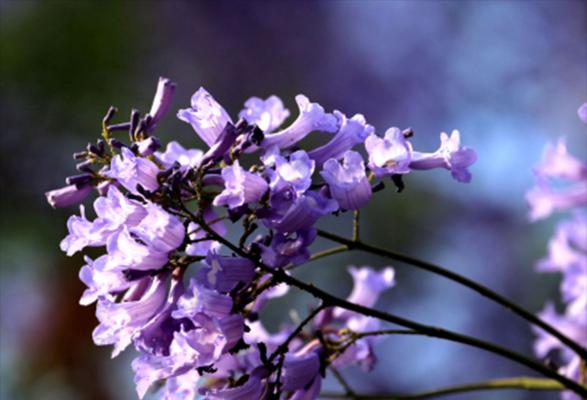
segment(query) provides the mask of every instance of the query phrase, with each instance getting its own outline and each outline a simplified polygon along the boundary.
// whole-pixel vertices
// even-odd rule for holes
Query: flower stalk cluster
[[[70,256],[94,246],[106,251],[96,259],[86,258],[79,277],[87,287],[79,302],[84,305],[95,304],[99,323],[92,334],[96,345],[111,345],[113,358],[132,345],[140,354],[132,363],[139,398],[159,387],[163,399],[190,399],[200,396],[210,399],[316,399],[326,372],[357,364],[369,371],[377,360],[373,347],[379,336],[381,320],[397,324],[419,333],[486,349],[523,364],[580,394],[587,391],[573,381],[521,355],[477,339],[411,321],[374,309],[380,295],[395,284],[394,268],[348,267],[354,283],[350,296],[343,300],[292,276],[294,267],[359,245],[359,210],[367,206],[376,191],[389,181],[401,192],[405,176],[415,170],[447,169],[458,182],[470,182],[469,168],[476,160],[476,151],[461,145],[459,131],[440,135],[440,147],[434,152],[414,151],[410,139],[414,132],[392,127],[381,137],[360,113],[350,117],[339,111],[329,112],[302,94],[295,97],[299,112],[291,124],[283,126],[290,113],[278,97],[249,98],[235,120],[203,87],[195,92],[189,107],[179,110],[176,117],[190,125],[207,147],[202,149],[185,148],[174,140],[164,147],[154,134],[159,121],[169,112],[176,84],[161,77],[150,111],[143,115],[133,109],[128,121],[113,124],[116,108],[109,109],[102,122],[102,137],[74,156],[79,174],[66,178],[67,186],[45,194],[53,208],[75,206],[95,191],[92,217],[81,204],[79,213],[67,221],[68,233],[59,246]],[[268,332],[263,325],[263,309],[269,300],[285,295],[291,287],[309,292],[320,301],[302,321],[284,324],[278,332]],[[315,225],[324,218],[353,213],[353,239],[333,249],[312,255],[309,249],[319,236],[326,236]],[[305,150],[301,142],[310,135],[323,135],[325,145]]]

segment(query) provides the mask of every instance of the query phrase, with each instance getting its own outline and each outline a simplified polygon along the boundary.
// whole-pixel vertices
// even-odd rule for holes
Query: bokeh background
[[[135,399],[130,366],[132,351],[112,361],[109,349],[93,346],[90,334],[96,323],[92,308],[83,308],[76,303],[84,287],[76,278],[82,256],[66,257],[58,248],[70,210],[53,211],[45,202],[43,192],[62,185],[64,176],[74,173],[72,154],[98,135],[103,112],[113,103],[125,117],[133,106],[147,112],[159,74],[170,77],[179,84],[173,109],[187,106],[191,93],[203,85],[235,116],[248,96],[280,95],[295,115],[294,95],[301,92],[330,109],[363,113],[381,134],[391,125],[415,130],[414,146],[425,151],[437,148],[439,132],[459,128],[466,144],[477,149],[479,160],[472,169],[475,178],[470,185],[457,184],[445,170],[409,175],[405,193],[381,192],[363,215],[362,232],[366,241],[430,260],[478,280],[535,312],[549,299],[558,299],[558,276],[534,273],[534,262],[544,255],[556,218],[530,225],[523,193],[533,185],[531,166],[539,160],[544,144],[564,135],[572,152],[587,158],[587,128],[577,119],[576,110],[587,98],[587,3],[582,1],[343,1],[304,2],[58,1],[2,0],[0,10],[1,144],[0,395],[1,399]],[[531,373],[527,369],[481,351],[428,338],[388,338],[376,347],[380,363],[370,375],[354,368],[342,371],[356,391],[364,393],[415,392],[443,385]],[[526,323],[468,290],[405,265],[395,264],[398,284],[381,299],[378,307],[412,319],[481,337],[530,355],[533,336]],[[344,297],[352,284],[344,269],[350,264],[384,267],[389,261],[361,253],[353,253],[306,265],[296,274]],[[266,324],[275,328],[292,308],[303,314],[313,299],[293,293],[269,305]],[[200,146],[192,130],[171,115],[158,127],[161,139],[176,138],[186,146]],[[558,395],[510,391],[459,395],[453,399],[551,399]],[[323,225],[339,232],[350,231],[349,219],[345,215]],[[340,390],[329,377],[324,389]]]

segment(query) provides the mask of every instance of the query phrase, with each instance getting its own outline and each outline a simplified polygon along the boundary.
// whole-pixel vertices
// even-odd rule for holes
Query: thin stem
[[[308,262],[317,260],[326,257],[330,256],[335,254],[344,252],[348,250],[348,247],[345,245],[335,247],[331,248],[321,251],[315,253],[309,258]],[[291,264],[284,269],[289,270],[290,270],[295,268],[303,264]]]
[[[355,242],[359,241],[360,227],[360,211],[356,209],[353,213],[353,233],[352,240]]]
[[[431,263],[392,251],[380,248],[357,241],[350,240],[328,232],[318,230],[318,235],[328,239],[345,245],[350,249],[355,249],[378,255],[406,263],[427,271],[434,273],[461,284],[477,292],[483,296],[501,305],[535,325],[541,328],[555,337],[579,355],[582,359],[587,360],[587,350],[552,326],[539,318],[533,314],[490,289],[478,283],[463,276]]]
[[[367,316],[373,317],[418,331],[425,335],[460,343],[485,350],[492,353],[497,354],[523,365],[545,376],[556,380],[569,389],[587,398],[587,391],[586,387],[523,355],[489,342],[440,328],[422,324],[388,313],[349,302],[322,290],[313,285],[299,280],[289,275],[282,269],[273,269],[267,266],[251,255],[214,231],[200,218],[200,223],[213,238],[225,245],[237,254],[254,262],[259,268],[275,277],[277,281],[285,283],[307,292],[330,306],[337,306]]]
[[[320,394],[321,398],[340,399],[369,400],[408,400],[423,399],[467,392],[490,390],[519,389],[541,391],[557,391],[564,390],[564,386],[554,380],[548,379],[528,377],[517,377],[515,378],[509,378],[492,380],[461,385],[450,386],[438,389],[410,395],[366,395],[356,394],[352,395],[346,394],[336,394],[326,393]]]

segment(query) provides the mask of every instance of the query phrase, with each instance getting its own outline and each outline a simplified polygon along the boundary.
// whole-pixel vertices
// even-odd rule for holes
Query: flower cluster
[[[363,208],[387,178],[402,190],[402,177],[414,170],[447,169],[457,181],[467,182],[472,178],[468,168],[477,159],[474,150],[461,146],[459,131],[440,135],[440,148],[430,153],[414,151],[409,139],[414,132],[393,127],[380,137],[360,113],[349,117],[339,111],[330,112],[301,94],[295,98],[300,113],[290,125],[281,127],[290,114],[278,97],[248,99],[236,120],[202,87],[193,94],[190,107],[178,111],[177,117],[190,125],[208,148],[187,149],[172,141],[163,150],[153,131],[169,109],[176,84],[161,77],[151,110],[143,116],[134,109],[127,122],[111,124],[116,109],[110,108],[103,121],[102,138],[74,156],[80,174],[66,178],[66,187],[45,194],[52,207],[66,207],[82,202],[94,189],[99,193],[92,206],[96,217],[88,218],[83,205],[67,222],[69,233],[61,243],[61,249],[70,256],[89,247],[105,248],[106,253],[94,259],[86,258],[79,277],[88,286],[79,302],[84,305],[95,303],[99,324],[92,333],[96,345],[113,345],[113,358],[132,344],[140,354],[132,363],[139,398],[163,383],[162,398],[190,399],[200,394],[210,399],[254,399],[261,398],[316,399],[325,369],[330,365],[341,367],[357,363],[369,369],[375,361],[373,338],[359,335],[377,328],[377,320],[323,304],[313,311],[311,319],[299,325],[285,324],[278,333],[267,332],[259,317],[267,301],[288,292],[276,271],[284,272],[309,260],[310,247],[317,237],[316,224],[321,218]],[[381,292],[395,284],[392,267],[377,271],[369,267],[349,268],[355,284],[348,301],[369,307],[375,304]],[[310,134],[323,135],[325,145],[304,151],[299,143]],[[128,132],[128,142],[112,137],[119,132]]]
[[[559,223],[548,245],[548,255],[537,263],[538,272],[558,272],[563,275],[560,288],[562,300],[565,304],[565,313],[558,314],[553,303],[548,303],[540,314],[541,318],[581,345],[587,346],[587,215],[584,209],[587,204],[587,164],[568,153],[564,140],[560,139],[555,145],[547,144],[542,161],[534,168],[538,184],[528,192],[527,199],[530,206],[530,218],[535,220],[547,217],[556,210],[573,210],[573,216]],[[556,339],[540,329],[535,329],[538,336],[534,346],[535,353],[540,357],[544,357],[554,350],[559,350],[560,361],[564,364],[560,369],[562,373],[577,381],[587,381],[585,376],[581,377],[581,358],[563,345]],[[580,118],[587,124],[587,102],[577,111]],[[579,395],[564,391],[563,396],[565,400],[579,399]]]

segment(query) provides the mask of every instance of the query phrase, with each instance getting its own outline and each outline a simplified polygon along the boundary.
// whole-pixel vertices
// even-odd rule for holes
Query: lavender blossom
[[[261,245],[261,249],[262,260],[265,264],[275,268],[280,268],[290,264],[296,265],[301,264],[308,260],[310,256],[308,248],[314,241],[317,233],[315,229],[306,229],[296,232],[291,235],[277,233],[273,237],[269,246],[265,246]]]
[[[232,122],[228,114],[224,109],[204,88],[199,88],[193,95],[191,99],[191,108],[179,110],[177,117],[181,120],[190,124],[202,140],[209,146],[213,146],[227,124]]]
[[[345,153],[342,165],[336,159],[329,159],[324,165],[321,175],[327,183],[332,197],[337,201],[341,208],[349,210],[357,210],[368,203],[372,194],[371,186],[365,172],[365,168],[363,160],[360,154],[350,150]]]
[[[182,169],[194,168],[198,166],[203,155],[203,151],[198,149],[185,149],[182,145],[175,141],[170,141],[167,145],[165,152],[156,152],[155,155],[164,167],[168,168],[172,167],[174,163],[178,162]]]
[[[314,131],[318,131],[333,132],[337,130],[337,119],[331,114],[326,113],[323,108],[317,103],[311,103],[307,97],[301,94],[295,97],[300,113],[297,119],[289,126],[281,131],[265,135],[261,145],[264,149],[273,146],[277,146],[281,148],[289,147],[300,141],[310,133]]]
[[[363,115],[359,114],[354,115],[350,120],[345,115],[338,111],[333,112],[338,121],[340,127],[334,137],[328,143],[309,152],[309,156],[319,165],[324,164],[329,158],[337,159],[341,158],[347,151],[352,149],[356,145],[364,142],[367,137],[375,132],[373,126],[367,124]]]
[[[171,106],[172,99],[176,86],[169,78],[160,77],[158,83],[156,93],[150,110],[148,114],[151,117],[149,125],[147,130],[150,131],[154,130],[158,121],[166,114]]]
[[[526,194],[526,199],[530,209],[530,219],[534,221],[545,218],[557,211],[566,210],[587,205],[587,181],[577,184],[565,190],[555,190],[548,184],[544,182],[540,182]]]
[[[583,103],[579,108],[577,111],[577,113],[582,122],[587,123],[587,103]]]
[[[248,284],[253,279],[255,266],[250,260],[239,257],[229,257],[221,256],[213,252],[209,252],[206,261],[207,266],[202,268],[198,272],[198,279],[201,283],[210,288],[218,291],[222,293],[228,293],[239,284]]]
[[[115,156],[111,163],[110,169],[104,174],[107,176],[116,180],[124,187],[132,193],[139,194],[137,187],[139,184],[146,189],[153,192],[159,188],[159,184],[157,180],[157,175],[160,171],[156,164],[147,159],[136,156],[130,149],[123,147],[120,155]]]
[[[405,174],[410,172],[409,164],[412,158],[412,147],[399,128],[393,127],[387,130],[384,137],[381,138],[372,133],[365,141],[365,147],[369,155],[369,162],[368,166],[372,170],[376,177],[380,177],[395,174]]]
[[[77,204],[85,199],[91,191],[92,187],[90,184],[78,185],[72,184],[74,185],[69,185],[62,188],[46,192],[45,195],[50,205],[54,208],[62,208]]]
[[[269,156],[264,159],[267,160],[266,166],[270,162],[274,162],[275,172],[271,179],[270,188],[274,190],[284,184],[291,185],[296,193],[303,193],[312,185],[312,176],[315,166],[315,161],[311,159],[305,151],[300,150],[291,154],[288,160],[281,155]],[[272,147],[273,151],[277,150],[277,147]]]
[[[471,181],[471,175],[467,168],[477,160],[476,152],[472,149],[460,145],[460,131],[454,130],[450,137],[442,131],[440,138],[441,142],[440,148],[435,153],[423,153],[414,151],[409,165],[410,169],[425,170],[436,168],[445,168],[451,171],[451,174],[456,181],[467,183]]]
[[[84,257],[86,264],[81,269],[79,273],[79,278],[87,287],[79,301],[80,305],[88,305],[96,301],[98,298],[107,296],[113,293],[119,293],[129,288],[134,283],[127,279],[123,271],[119,270],[107,270],[108,259],[108,255],[103,255],[93,261],[88,256]]]
[[[225,205],[232,209],[243,205],[258,202],[264,195],[268,188],[267,182],[257,174],[246,171],[241,167],[237,160],[233,165],[222,169],[222,178],[224,179],[225,189],[214,200],[214,205],[217,206]]]
[[[283,103],[279,97],[275,96],[271,96],[264,100],[257,97],[251,97],[244,104],[245,108],[239,113],[239,117],[245,119],[250,125],[255,125],[265,133],[270,133],[281,126],[290,113],[283,105]]]
[[[304,354],[286,354],[283,366],[282,378],[283,390],[288,391],[293,391],[302,389],[308,385],[320,373],[320,361],[318,355],[314,352],[309,352]]]

